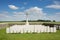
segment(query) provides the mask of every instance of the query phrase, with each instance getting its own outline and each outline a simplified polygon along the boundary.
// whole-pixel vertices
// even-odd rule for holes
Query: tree
[[[54,19],[53,22],[56,22]]]

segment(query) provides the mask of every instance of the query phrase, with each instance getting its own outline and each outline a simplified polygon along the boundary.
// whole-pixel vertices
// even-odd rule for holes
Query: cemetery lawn
[[[28,22],[31,24],[41,24],[45,23],[56,24],[60,24],[60,22]],[[17,23],[21,24],[25,24],[27,22],[2,22],[5,23],[12,24],[16,23],[17,25]]]
[[[33,34],[6,34],[5,29],[0,29],[0,40],[60,40],[60,30],[56,30],[58,31],[55,33],[45,33]]]

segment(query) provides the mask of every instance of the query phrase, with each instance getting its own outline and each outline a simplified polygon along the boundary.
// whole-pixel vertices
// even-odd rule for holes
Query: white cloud
[[[46,19],[51,20],[53,20],[60,21],[60,12],[57,13],[49,15],[45,15],[47,16]]]
[[[40,19],[44,19],[46,15],[46,13],[44,13],[42,8],[36,7],[32,7],[28,9],[27,9],[22,12],[13,12],[12,15],[2,14],[2,16],[0,16],[0,20],[3,16],[3,19],[1,20],[15,20],[13,21],[20,20],[25,20],[26,18],[26,17],[25,13],[29,13],[29,18],[28,16],[29,20],[35,20]],[[1,15],[1,14],[0,13],[0,15]]]
[[[60,2],[58,1],[54,1],[54,4],[58,4],[56,5],[60,4]]]
[[[47,14],[43,13],[43,9],[38,7],[32,7],[28,9],[27,9],[22,12],[14,12],[15,17],[16,15],[20,15],[26,13],[28,13],[36,16],[36,17],[39,16],[40,16],[40,18],[44,16],[45,15]],[[36,14],[37,14],[38,15],[36,15]]]
[[[16,21],[20,19],[20,18],[17,17],[13,15],[10,15],[6,14],[3,12],[4,13],[0,13],[0,21]],[[19,15],[19,17],[20,17],[20,16]]]
[[[27,9],[24,11],[30,14],[34,14],[32,13],[36,14],[34,13],[38,14],[36,13],[41,14],[43,14],[42,8],[34,7]]]
[[[6,11],[4,11],[0,13],[0,18],[4,18],[9,16],[7,16],[8,14],[8,12]]]
[[[23,12],[13,12],[14,15],[23,15],[25,13]]]
[[[46,8],[49,8],[60,9],[60,5],[50,5],[46,6]]]
[[[24,12],[13,12],[14,15],[12,16],[18,18],[23,18],[21,16],[25,17],[24,16]]]
[[[0,14],[0,18],[8,18],[9,16],[4,14]]]
[[[54,1],[54,4],[46,6],[46,8],[51,8],[56,9],[60,9],[60,3],[56,1]]]
[[[57,13],[56,14],[56,15],[60,15],[60,12],[59,12]]]
[[[42,19],[45,17],[46,13],[44,13],[42,8],[36,7],[32,7],[30,8],[25,10],[24,13],[28,13],[31,14],[30,18],[32,15],[33,20],[34,18],[37,19]],[[42,17],[43,17],[43,18],[42,18]]]
[[[5,14],[9,12],[6,12],[0,13],[0,22],[1,20],[8,21],[12,21],[10,20],[14,21],[25,20],[26,18],[26,17],[25,13],[29,13],[29,20],[35,20],[40,19],[49,20],[53,20],[60,21],[60,12],[58,13],[54,13],[56,14],[49,15],[46,13],[44,13],[42,8],[36,7],[32,7],[30,8],[25,10],[21,12],[12,12],[12,15],[7,14]]]
[[[14,5],[8,5],[9,8],[15,10],[20,9],[16,6]]]

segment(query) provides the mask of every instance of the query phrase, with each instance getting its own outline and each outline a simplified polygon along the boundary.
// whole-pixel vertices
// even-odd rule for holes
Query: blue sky
[[[49,20],[53,20],[60,21],[60,2],[59,4],[60,0],[0,0],[0,21],[16,21],[25,20],[26,18],[26,17],[25,13],[29,13],[29,18],[28,16],[29,20],[35,20],[42,19]]]

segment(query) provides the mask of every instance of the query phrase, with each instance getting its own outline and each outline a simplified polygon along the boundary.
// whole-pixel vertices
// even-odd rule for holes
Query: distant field
[[[40,24],[47,23],[50,24],[48,23],[53,24],[60,24],[60,22],[30,22],[28,23],[33,25],[34,24]],[[3,23],[14,24],[25,24],[25,22],[1,22]]]
[[[36,25],[47,24],[45,23],[50,24],[60,24],[60,22],[29,22],[30,25]],[[11,22],[0,22],[0,24],[1,25],[1,23],[5,23],[9,25],[6,26],[10,26],[9,27],[13,25],[25,25],[26,22],[15,22],[17,21],[13,22],[14,21]],[[1,26],[0,26],[0,27],[1,27]]]
[[[55,33],[45,33],[33,34],[6,34],[5,29],[1,29],[0,32],[0,40],[60,40],[60,30],[59,30]]]

